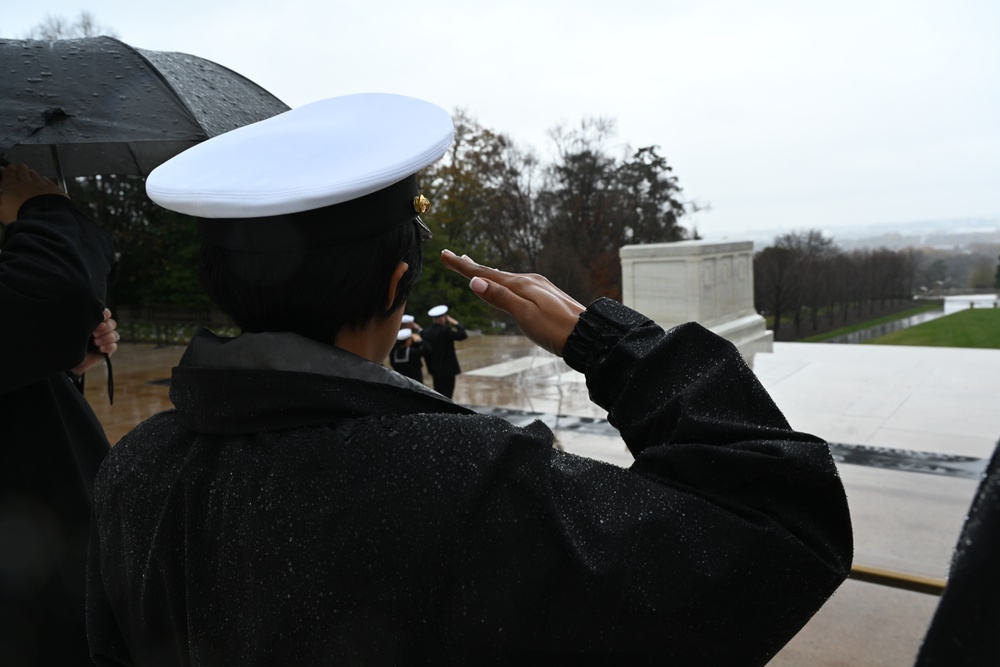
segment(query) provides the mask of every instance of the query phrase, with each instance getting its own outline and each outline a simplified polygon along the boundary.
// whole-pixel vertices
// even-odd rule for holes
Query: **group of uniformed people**
[[[424,381],[421,360],[423,359],[431,376],[434,389],[448,398],[453,398],[456,377],[461,371],[454,343],[467,338],[467,332],[459,322],[450,316],[446,305],[438,305],[428,310],[428,316],[432,318],[432,325],[423,330],[413,316],[406,313],[401,321],[402,327],[397,335],[397,341],[389,355],[389,363],[394,370],[419,382]]]

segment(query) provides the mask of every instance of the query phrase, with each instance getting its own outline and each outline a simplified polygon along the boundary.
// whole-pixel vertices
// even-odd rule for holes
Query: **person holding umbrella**
[[[4,226],[0,248],[0,306],[6,317],[0,331],[2,350],[0,381],[0,532],[0,608],[4,619],[0,626],[0,665],[85,665],[88,655],[85,631],[85,573],[93,478],[109,447],[103,429],[73,381],[117,349],[116,324],[105,307],[105,282],[114,259],[111,239],[78,211],[59,187],[23,164],[5,166],[0,183],[0,221]]]
[[[159,205],[195,216],[204,242],[198,266],[206,290],[243,330],[235,339],[198,333],[173,372],[170,395],[176,409],[153,416],[122,439],[109,454],[95,482],[95,524],[88,623],[92,654],[99,665],[584,664],[764,665],[848,576],[853,538],[846,497],[826,443],[791,429],[733,345],[692,322],[666,332],[637,312],[606,298],[584,307],[542,277],[507,273],[445,251],[440,261],[466,279],[479,299],[510,314],[529,338],[586,375],[588,387],[636,457],[630,470],[555,450],[552,432],[540,421],[524,427],[472,411],[382,365],[398,334],[407,300],[421,274],[427,200],[418,189],[417,172],[446,154],[454,132],[449,113],[431,103],[395,95],[362,94],[319,101],[207,141],[162,165],[147,180],[147,192]]]
[[[432,318],[432,323],[424,332],[424,338],[430,346],[430,354],[427,358],[428,369],[433,379],[434,389],[449,399],[453,397],[456,377],[461,371],[455,348],[455,341],[465,340],[468,336],[464,327],[456,320],[448,314],[448,305],[439,305],[430,309],[427,314]]]

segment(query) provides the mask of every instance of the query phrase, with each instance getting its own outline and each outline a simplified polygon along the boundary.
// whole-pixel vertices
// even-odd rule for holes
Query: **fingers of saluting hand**
[[[561,353],[567,339],[585,308],[543,276],[536,274],[516,274],[480,265],[466,256],[460,257],[446,249],[442,254],[442,261],[450,269],[470,279],[470,287],[479,297],[492,306],[510,314],[525,334],[534,342],[545,349],[556,354]]]
[[[111,316],[110,310],[104,309],[104,321],[97,327],[93,333],[94,344],[101,352],[110,356],[117,351],[120,338],[120,334],[116,331],[117,327],[117,322]]]

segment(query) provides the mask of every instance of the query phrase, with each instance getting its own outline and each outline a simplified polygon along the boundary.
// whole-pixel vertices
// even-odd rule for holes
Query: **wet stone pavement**
[[[955,436],[934,432],[934,424],[916,424],[913,433],[921,433],[898,444],[891,439],[907,435],[906,427],[890,420],[906,410],[898,406],[883,408],[884,396],[897,392],[893,387],[870,387],[877,377],[907,374],[891,367],[912,368],[914,361],[891,362],[886,373],[879,373],[868,350],[861,370],[853,373],[880,400],[870,399],[860,417],[857,397],[864,392],[820,371],[827,365],[844,374],[849,364],[833,355],[858,355],[865,346],[780,344],[773,354],[759,355],[754,368],[793,426],[830,440],[847,490],[855,528],[856,563],[937,579],[945,579],[953,547],[977,483],[978,471],[1000,432],[1000,423],[986,419],[975,433],[966,429]],[[456,384],[455,401],[521,424],[539,418],[555,431],[558,445],[566,451],[628,467],[632,459],[619,436],[606,421],[606,413],[589,401],[583,377],[521,336],[472,336],[456,345],[463,371]],[[934,596],[848,580],[818,614],[770,663],[777,666],[810,665],[892,666],[911,665],[938,599]],[[108,406],[103,366],[88,373],[86,394],[113,444],[147,416],[172,407],[168,397],[170,371],[183,353],[183,346],[122,345],[114,358],[115,404]],[[960,361],[983,371],[995,365],[1000,377],[1000,350],[994,355],[963,357]],[[874,415],[885,409],[881,430],[874,430]],[[825,411],[814,410],[809,400],[822,401]],[[975,425],[976,421],[951,414],[951,419]],[[914,379],[906,377],[905,391],[913,392]],[[850,396],[842,408],[837,406],[837,396]],[[951,373],[967,378],[959,363]],[[809,380],[804,389],[794,382]],[[975,388],[991,392],[994,386]]]

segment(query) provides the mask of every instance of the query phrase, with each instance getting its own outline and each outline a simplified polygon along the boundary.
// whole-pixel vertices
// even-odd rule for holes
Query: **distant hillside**
[[[884,247],[895,250],[906,248],[964,249],[970,246],[1000,244],[1000,218],[970,218],[837,227],[823,230],[841,248],[848,251],[855,249]],[[798,228],[768,229],[740,235],[718,235],[704,234],[707,240],[753,240],[755,251],[771,245],[776,237],[789,233],[809,229],[808,224]]]
[[[937,228],[897,230],[868,235],[862,235],[852,238],[845,235],[839,236],[834,233],[834,238],[839,246],[846,250],[858,248],[885,247],[898,250],[909,247],[943,249],[941,250],[962,249],[972,246],[991,245],[1000,244],[1000,224],[977,226],[961,224],[966,221],[953,221]]]

